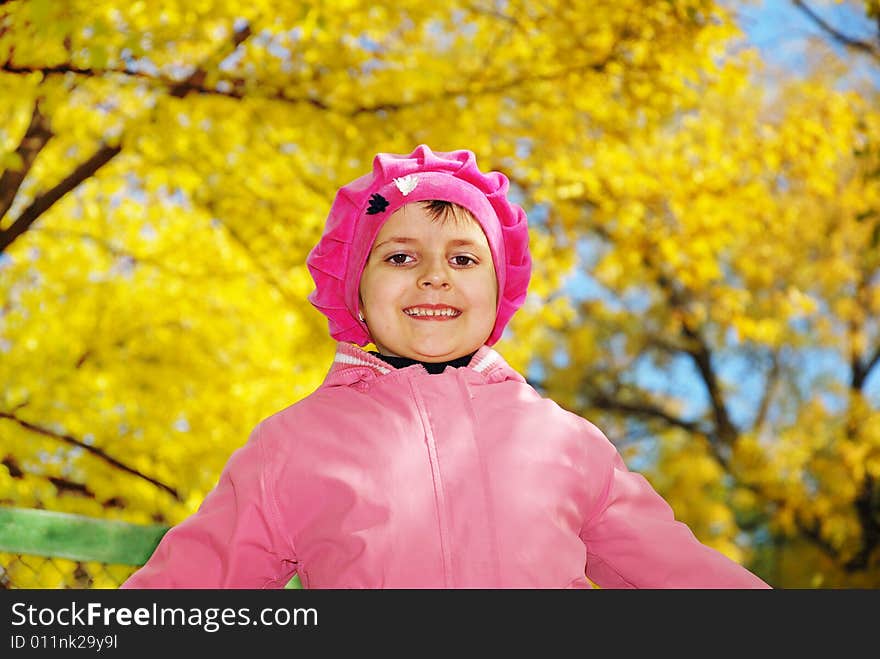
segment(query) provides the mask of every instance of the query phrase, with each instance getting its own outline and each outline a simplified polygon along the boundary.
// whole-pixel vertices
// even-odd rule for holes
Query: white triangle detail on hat
[[[419,181],[418,176],[411,174],[402,177],[394,178],[393,181],[403,196],[406,196],[415,189]]]

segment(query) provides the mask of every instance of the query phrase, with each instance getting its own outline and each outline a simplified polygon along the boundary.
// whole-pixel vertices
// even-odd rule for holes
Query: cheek
[[[496,277],[493,270],[492,274],[486,285],[486,290],[490,292],[487,293],[487,298],[491,299],[493,305],[497,305],[499,298],[499,290]]]
[[[376,291],[381,290],[381,284],[375,274],[368,267],[364,271],[361,277],[359,287],[359,297],[362,304],[369,303],[376,298]]]
[[[399,281],[390,273],[374,274],[365,273],[361,278],[360,291],[360,297],[362,309],[376,308],[392,304],[399,295],[401,286]]]

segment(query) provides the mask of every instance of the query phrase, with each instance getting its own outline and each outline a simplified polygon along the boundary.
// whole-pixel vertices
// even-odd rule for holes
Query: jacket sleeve
[[[720,552],[701,543],[687,525],[675,519],[673,510],[641,474],[629,471],[613,444],[600,433],[598,453],[602,454],[606,475],[598,505],[582,529],[580,535],[587,549],[586,576],[600,588],[670,588],[693,589],[701,588],[732,589],[771,588],[764,581]]]
[[[196,513],[172,528],[165,534],[148,561],[122,584],[121,589],[164,588],[282,588],[295,573],[296,559],[284,536],[274,492],[268,485],[259,424],[251,434],[247,443],[234,452],[224,468],[217,485],[204,500]]]

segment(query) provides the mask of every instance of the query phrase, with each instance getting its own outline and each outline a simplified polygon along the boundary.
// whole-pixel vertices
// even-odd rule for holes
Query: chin
[[[439,350],[435,349],[431,350],[420,351],[411,358],[421,361],[428,362],[440,362],[451,361],[475,351],[476,349],[472,350],[464,349],[459,349]]]
[[[482,346],[484,342],[472,346],[460,341],[449,343],[442,340],[430,340],[426,337],[419,341],[406,342],[392,346],[386,344],[379,350],[383,353],[425,362],[441,362],[450,361],[475,352]]]

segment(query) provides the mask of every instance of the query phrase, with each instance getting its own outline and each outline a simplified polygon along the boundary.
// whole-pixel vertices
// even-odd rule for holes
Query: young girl
[[[507,198],[508,180],[501,172],[480,172],[471,151],[434,152],[422,144],[409,155],[377,154],[372,171],[338,190],[321,239],[306,260],[317,287],[308,299],[328,317],[330,334],[338,341],[336,357],[322,385],[309,396],[257,424],[247,443],[232,455],[218,483],[195,514],[166,533],[150,560],[127,580],[123,588],[224,587],[281,588],[296,574],[305,588],[591,588],[591,582],[603,588],[769,588],[765,582],[719,552],[700,543],[641,475],[629,471],[613,445],[594,425],[541,396],[491,348],[525,298],[531,270],[526,213]],[[361,349],[372,342],[377,352]]]

